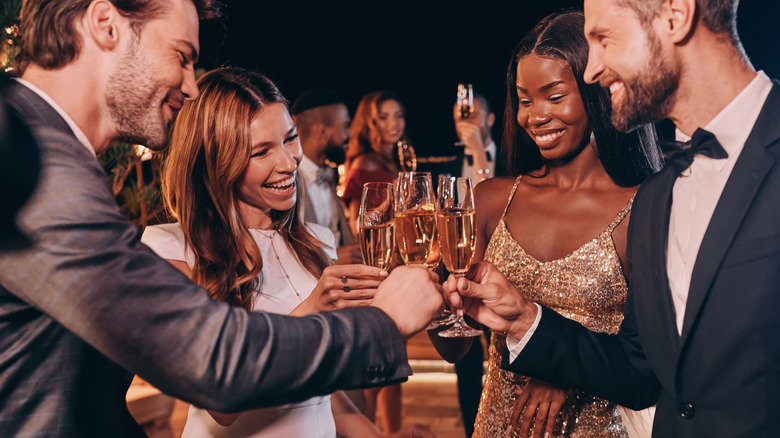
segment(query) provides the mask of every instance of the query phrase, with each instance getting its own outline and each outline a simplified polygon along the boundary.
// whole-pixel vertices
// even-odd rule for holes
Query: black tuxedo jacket
[[[123,217],[113,197],[107,177],[97,160],[75,137],[64,120],[43,99],[19,83],[9,88],[9,103],[26,119],[39,143],[42,161],[40,180],[33,196],[18,217],[19,227],[35,242],[31,249],[0,252],[0,436],[55,437],[145,437],[126,409],[125,393],[135,373],[169,394],[204,408],[230,412],[300,400],[339,389],[402,381],[410,372],[402,339],[390,318],[377,308],[350,309],[295,318],[258,312],[247,312],[216,301],[139,241],[139,231]]]
[[[678,334],[666,270],[666,247],[673,185],[677,177],[669,167],[649,179],[638,191],[631,218],[627,254],[631,268],[631,280],[623,324],[618,335],[597,335],[545,308],[539,327],[515,362],[503,364],[508,370],[576,387],[638,410],[658,402],[653,432],[654,437],[768,437],[780,434],[780,165],[780,84],[776,81],[727,182],[702,242],[694,268],[684,318],[682,335]]]

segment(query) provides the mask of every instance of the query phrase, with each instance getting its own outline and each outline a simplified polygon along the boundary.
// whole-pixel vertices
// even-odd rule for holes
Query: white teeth
[[[553,141],[559,137],[563,134],[563,131],[559,131],[554,133],[542,135],[535,135],[537,142],[544,143]]]
[[[290,186],[294,183],[295,179],[294,175],[290,177],[284,180],[277,183],[271,184],[265,184],[266,187],[277,189],[284,189]]]
[[[612,82],[609,86],[610,93],[614,93],[622,87],[622,84],[623,83],[615,81],[617,82]]]

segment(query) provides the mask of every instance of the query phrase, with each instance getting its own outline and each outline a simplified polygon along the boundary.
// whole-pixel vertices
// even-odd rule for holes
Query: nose
[[[598,82],[600,76],[604,70],[604,66],[601,57],[600,48],[590,43],[587,65],[584,74],[584,80],[586,83],[593,84]]]
[[[181,92],[183,93],[185,100],[192,100],[196,99],[199,95],[199,91],[197,85],[193,69],[186,69],[184,75],[183,80],[181,86]]]
[[[282,147],[277,161],[276,170],[281,173],[291,173],[298,169],[297,168],[301,158],[302,152],[300,147],[291,147],[293,148]]]
[[[547,110],[547,106],[543,104],[536,103],[529,109],[528,116],[528,123],[532,126],[538,126],[542,125],[550,120],[549,111]]]

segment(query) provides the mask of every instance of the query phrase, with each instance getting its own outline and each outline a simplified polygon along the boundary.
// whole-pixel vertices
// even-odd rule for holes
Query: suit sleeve
[[[33,199],[18,216],[18,224],[36,242],[31,249],[3,254],[0,258],[0,284],[11,293],[54,320],[112,360],[170,394],[202,407],[227,412],[300,400],[340,388],[354,388],[400,381],[410,374],[402,339],[390,317],[375,308],[353,309],[295,318],[258,312],[250,313],[210,299],[207,294],[139,241],[138,229],[123,218],[112,196],[106,176],[93,156],[71,137],[55,131],[39,132],[43,162],[42,177]]]

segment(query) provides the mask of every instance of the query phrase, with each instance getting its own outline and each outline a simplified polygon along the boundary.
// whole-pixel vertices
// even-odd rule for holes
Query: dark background
[[[476,90],[487,97],[497,115],[497,124],[492,133],[498,144],[506,90],[505,80],[507,67],[512,50],[533,25],[549,13],[568,8],[582,8],[582,0],[509,0],[393,1],[373,2],[369,0],[356,1],[224,0],[226,17],[222,24],[205,24],[201,30],[201,57],[199,66],[208,69],[223,65],[239,66],[262,72],[278,83],[284,94],[291,100],[301,91],[308,88],[330,88],[343,94],[352,113],[363,94],[380,89],[389,89],[398,95],[407,108],[407,134],[420,155],[447,154],[455,139],[452,110],[458,82],[471,82]],[[776,14],[766,8],[773,3],[759,0],[742,0],[739,8],[738,27],[746,50],[756,68],[765,70],[770,77],[780,77],[780,31]]]

